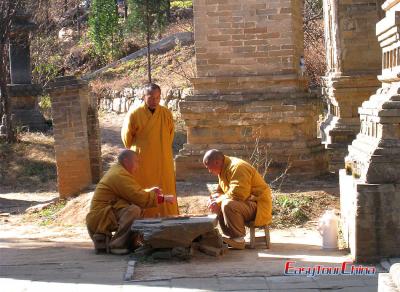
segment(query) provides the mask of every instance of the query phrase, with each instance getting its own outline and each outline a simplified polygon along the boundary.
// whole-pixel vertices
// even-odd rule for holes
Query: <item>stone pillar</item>
[[[42,90],[39,85],[32,84],[30,57],[30,52],[29,33],[35,28],[35,24],[30,21],[30,15],[25,13],[21,8],[17,13],[13,20],[10,38],[9,51],[11,84],[8,85],[8,91],[11,103],[11,109],[14,116],[14,122],[16,126],[22,126],[27,127],[32,131],[38,130],[41,131],[48,129],[44,118],[38,108],[38,102],[37,97],[41,94]]]
[[[89,185],[98,181],[101,174],[101,162],[99,126],[97,115],[94,111],[92,98],[88,94],[88,87],[87,83],[74,77],[62,77],[57,79],[49,85],[49,90],[51,97],[55,144],[55,150],[58,179],[58,189],[61,197],[68,197],[76,194],[85,188]]]
[[[397,32],[400,28],[398,20],[400,16],[400,0],[388,0],[382,6],[387,16],[376,25],[376,33],[382,49],[382,74],[377,78],[382,82],[382,86],[359,108],[361,127],[357,137],[348,148],[349,152],[345,159],[346,169],[340,170],[340,184],[341,216],[344,236],[347,241],[354,258],[359,261],[374,261],[383,257],[400,257],[400,173],[399,169],[400,159],[400,49],[400,43]]]
[[[255,149],[256,141],[268,152],[268,159],[273,159],[267,173],[275,175],[283,171],[289,163],[291,167],[288,173],[314,176],[327,170],[322,146],[316,136],[316,125],[319,107],[317,98],[307,92],[307,84],[299,64],[303,54],[302,1],[298,0],[285,1],[265,0],[250,1],[230,0],[194,0],[194,21],[197,77],[193,79],[194,95],[188,97],[180,103],[180,110],[188,130],[187,143],[176,158],[177,180],[206,180],[211,178],[202,165],[202,156],[207,149],[217,148],[229,155],[235,155],[248,159]]]
[[[87,129],[90,161],[92,177],[92,183],[98,183],[102,176],[102,170],[101,147],[101,139],[100,126],[98,116],[97,97],[93,94],[89,93],[88,98],[89,104],[88,102],[87,123]]]
[[[327,62],[327,72],[323,79],[323,92],[327,110],[324,120],[320,125],[320,133],[324,146],[328,151],[330,171],[337,172],[344,165],[344,158],[347,153],[347,147],[355,137],[359,130],[360,124],[357,110],[363,101],[367,100],[372,93],[376,91],[380,84],[376,77],[379,72],[381,65],[380,49],[375,34],[375,25],[379,18],[381,9],[379,3],[383,0],[351,0],[347,1],[331,0],[324,0],[325,39]]]

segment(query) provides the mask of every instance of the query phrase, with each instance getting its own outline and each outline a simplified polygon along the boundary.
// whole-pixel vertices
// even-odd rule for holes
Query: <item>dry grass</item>
[[[152,56],[152,72],[153,82],[157,83],[163,88],[186,87],[190,87],[190,80],[194,75],[194,45],[179,47],[162,54],[157,54]],[[95,93],[99,93],[112,90],[120,90],[126,87],[140,87],[147,82],[147,70],[146,72],[147,60],[145,56],[137,59],[126,62],[114,68],[108,70],[99,78],[91,82],[91,88]]]
[[[334,209],[337,210],[340,208],[339,203],[339,198],[332,194],[322,191],[308,191],[310,192],[287,193],[273,193],[273,222],[272,226],[275,228],[283,228],[295,226],[305,226],[309,225],[309,222],[318,220],[326,210]]]
[[[19,135],[19,142],[14,144],[0,143],[0,186],[5,189],[10,189],[14,191],[38,191],[43,190],[48,191],[56,189],[56,170],[54,148],[54,138],[50,135],[39,133],[23,133]]]

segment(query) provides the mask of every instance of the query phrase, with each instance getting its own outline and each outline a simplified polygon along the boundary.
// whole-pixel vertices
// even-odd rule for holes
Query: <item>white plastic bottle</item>
[[[324,214],[319,221],[318,230],[320,233],[322,237],[322,248],[325,249],[337,249],[338,247],[338,219],[334,212],[334,210],[329,210],[324,213]]]

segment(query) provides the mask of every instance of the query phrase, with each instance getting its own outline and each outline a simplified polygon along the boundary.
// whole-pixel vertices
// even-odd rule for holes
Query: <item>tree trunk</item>
[[[147,34],[147,56],[148,74],[148,82],[150,83],[152,82],[151,69],[151,61],[150,44],[151,46],[150,39],[150,30],[148,27]]]
[[[77,27],[78,37],[80,38],[81,33],[80,20],[80,9],[79,4],[80,4],[78,0],[76,8],[77,9],[76,11]]]
[[[165,8],[167,8],[166,11],[168,24],[171,20],[171,4],[170,0],[166,0],[167,7]]]
[[[128,5],[127,0],[125,0],[124,5],[124,18],[127,19],[128,15]]]
[[[11,117],[11,110],[7,88],[7,63],[6,58],[8,57],[7,50],[7,44],[0,44],[0,88],[2,99],[1,97],[2,105],[2,110],[5,117],[6,136],[6,140],[8,143],[12,143],[16,141],[16,136],[13,127]]]
[[[146,0],[146,4],[147,26],[147,56],[148,74],[148,82],[150,83],[152,82],[151,69],[151,52],[150,54],[151,28],[149,6],[148,0],[147,2]]]

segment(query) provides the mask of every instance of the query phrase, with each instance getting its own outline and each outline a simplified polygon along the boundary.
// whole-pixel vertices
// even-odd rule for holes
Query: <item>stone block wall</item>
[[[58,190],[61,197],[66,197],[74,195],[78,193],[89,185],[98,181],[101,175],[101,158],[99,126],[97,116],[97,106],[93,108],[95,102],[88,94],[88,87],[87,83],[72,77],[62,77],[56,79],[49,87],[52,104],[52,112],[54,131],[55,147],[58,181]]]
[[[400,257],[399,245],[400,241],[400,176],[399,172],[400,156],[400,99],[399,95],[400,89],[399,81],[400,63],[396,62],[400,45],[397,35],[399,28],[398,20],[400,16],[400,0],[388,0],[382,6],[386,14],[385,18],[377,23],[376,32],[384,58],[387,52],[393,52],[389,57],[388,63],[382,62],[382,75],[378,76],[383,85],[359,108],[360,120],[360,130],[356,138],[348,148],[348,154],[345,158],[346,170],[340,170],[340,189],[342,222],[345,238],[347,238],[351,253],[357,261],[375,261],[383,257]]]
[[[197,75],[193,80],[194,94],[180,102],[180,110],[188,131],[187,142],[176,158],[177,180],[212,180],[202,164],[202,156],[207,149],[218,148],[228,155],[233,155],[248,159],[257,147],[264,152],[263,157],[269,156],[273,161],[268,170],[272,176],[280,174],[290,164],[290,174],[313,176],[326,171],[326,161],[322,146],[316,136],[316,128],[320,107],[317,97],[307,92],[307,82],[302,75],[300,67],[300,59],[303,54],[302,1],[252,0],[245,1],[235,0],[194,0],[194,21]]]
[[[381,67],[381,56],[379,44],[375,36],[375,24],[379,19],[382,13],[380,8],[381,0],[351,0],[347,1],[329,0],[324,0],[325,37],[327,61],[327,72],[323,79],[323,92],[328,109],[325,119],[320,125],[322,142],[328,151],[330,158],[330,170],[335,171],[343,167],[344,157],[347,153],[347,147],[355,137],[360,127],[358,112],[358,107],[378,88],[380,84],[376,77]]]
[[[14,123],[17,127],[21,127],[30,131],[44,131],[48,129],[48,126],[42,114],[39,110],[38,105],[38,97],[41,93],[42,89],[39,85],[31,84],[9,84],[7,87],[10,99],[11,105],[11,109],[14,116]]]

